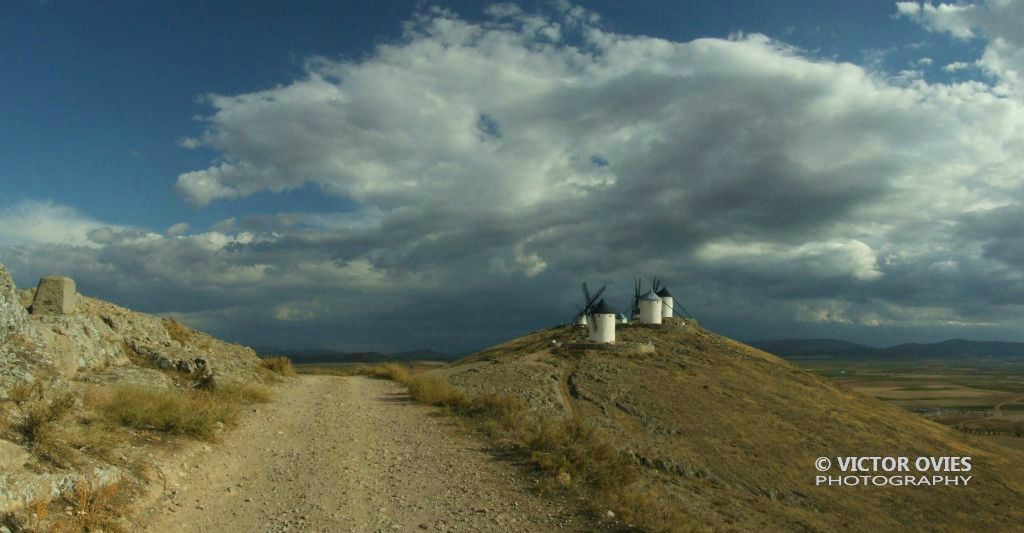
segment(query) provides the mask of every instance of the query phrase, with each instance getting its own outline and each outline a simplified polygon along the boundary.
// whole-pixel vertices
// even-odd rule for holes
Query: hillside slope
[[[0,264],[0,515],[65,493],[81,481],[87,485],[104,486],[133,476],[146,460],[146,432],[121,429],[119,434],[106,426],[110,423],[96,412],[96,407],[125,385],[144,391],[183,393],[241,383],[262,382],[258,359],[251,349],[216,339],[171,320],[133,311],[113,304],[76,294],[74,308],[58,314],[29,314],[26,309],[33,303],[34,290],[17,290],[6,269]]]
[[[564,327],[543,330],[475,354],[436,374],[472,393],[495,392],[517,396],[538,411],[579,418],[597,427],[637,461],[645,483],[667,504],[716,529],[767,530],[1010,530],[1024,524],[1024,454],[951,429],[829,382],[781,359],[674,318],[663,327],[635,326],[619,327],[617,350],[594,350],[573,343],[583,341],[582,328]],[[816,457],[887,456],[928,457],[971,456],[973,468],[969,486],[906,487],[816,486]],[[654,344],[654,353],[643,353],[639,345]],[[837,466],[827,473],[839,476]]]

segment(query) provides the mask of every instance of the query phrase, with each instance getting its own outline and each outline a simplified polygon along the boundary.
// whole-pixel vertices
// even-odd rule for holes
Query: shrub
[[[405,384],[414,398],[428,404],[450,408],[463,408],[469,406],[470,400],[463,392],[453,387],[445,381],[431,376],[410,376],[406,375]]]
[[[271,400],[271,394],[268,388],[253,383],[237,382],[229,382],[219,385],[211,394],[218,400],[230,403],[243,404],[266,403]]]
[[[355,367],[352,371],[353,374],[358,374],[381,379],[387,379],[405,383],[411,376],[406,368],[396,363],[389,363],[381,365],[368,365]]]
[[[186,327],[176,320],[172,318],[164,318],[162,323],[169,336],[174,340],[184,345],[188,343],[194,336],[195,332]]]
[[[69,393],[63,393],[50,400],[46,400],[41,391],[39,398],[18,403],[18,413],[12,418],[12,429],[22,436],[30,446],[35,444],[46,438],[53,429],[55,424],[67,416],[75,406],[75,397]]]
[[[121,511],[127,503],[125,492],[120,484],[116,483],[95,488],[83,480],[78,480],[73,489],[61,495],[71,510],[70,514],[61,517],[50,526],[49,531],[123,531],[120,521]]]
[[[65,392],[48,399],[42,381],[38,381],[33,384],[21,384],[13,387],[10,396],[15,404],[16,408],[6,421],[6,426],[23,441],[28,449],[35,455],[60,467],[67,467],[75,463],[75,453],[59,424],[71,413],[77,401],[72,394]]]
[[[292,362],[289,358],[282,356],[278,356],[274,357],[268,357],[260,359],[260,366],[281,376],[294,376],[296,373]]]
[[[123,425],[138,429],[150,429],[175,434],[189,435],[205,439],[212,438],[218,423],[227,424],[233,423],[237,417],[237,405],[213,393],[196,390],[181,392],[174,390],[160,390],[130,385],[118,387],[102,407],[102,411],[113,420]]]

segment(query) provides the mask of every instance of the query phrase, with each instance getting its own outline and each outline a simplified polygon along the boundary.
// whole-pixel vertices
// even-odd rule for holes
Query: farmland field
[[[1024,449],[1024,360],[987,358],[969,359],[906,360],[900,361],[859,358],[839,358],[831,357],[792,357],[791,361],[811,371],[856,391],[904,408],[939,422],[968,432],[989,435],[1008,445]]]

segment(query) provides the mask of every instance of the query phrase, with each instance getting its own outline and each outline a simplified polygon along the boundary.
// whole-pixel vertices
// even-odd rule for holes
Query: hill
[[[963,339],[954,339],[933,343],[908,343],[882,348],[877,348],[841,340],[831,339],[784,339],[774,340],[751,341],[750,345],[764,351],[785,357],[798,358],[810,357],[821,358],[851,357],[866,358],[944,359],[955,359],[976,357],[1024,359],[1024,343],[996,341],[974,341]]]
[[[76,293],[72,279],[57,278],[37,295],[37,289],[18,290],[6,269],[0,264],[0,516],[29,504],[65,494],[70,488],[126,486],[142,471],[155,442],[163,442],[168,433],[211,436],[217,423],[229,421],[234,403],[255,389],[246,388],[269,379],[252,349],[221,341],[172,320],[141,313]],[[149,431],[163,432],[163,436],[151,436]]]
[[[913,531],[1012,530],[1024,522],[1024,454],[941,425],[818,377],[780,358],[677,319],[663,326],[619,326],[617,346],[608,350],[585,344],[582,328],[562,327],[539,331],[477,353],[433,374],[472,394],[496,393],[516,396],[537,412],[588,423],[635,461],[644,487],[665,508],[681,511],[695,523],[722,530],[827,530]],[[816,484],[816,458],[847,456],[909,457],[972,457],[969,486],[823,486]],[[825,475],[844,476],[835,465]]]
[[[751,341],[748,345],[767,352],[786,357],[823,356],[837,354],[860,354],[873,352],[878,349],[868,346],[843,340],[827,339],[788,339]]]
[[[368,352],[345,352],[327,349],[310,349],[288,350],[273,348],[258,348],[257,352],[261,357],[285,354],[296,364],[345,363],[374,363],[420,361],[453,361],[459,358],[459,354],[452,354],[426,349],[389,353],[372,351]]]

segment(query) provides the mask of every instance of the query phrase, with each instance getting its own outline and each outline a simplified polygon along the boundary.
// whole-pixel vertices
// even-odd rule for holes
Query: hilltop
[[[542,330],[471,355],[450,367],[431,372],[470,394],[498,393],[518,397],[536,412],[588,423],[631,457],[642,473],[641,482],[664,508],[679,510],[695,523],[726,530],[825,530],[850,529],[884,531],[915,530],[1010,530],[1024,521],[1024,511],[1018,505],[1024,495],[1024,454],[957,431],[830,382],[770,354],[675,318],[663,326],[619,326],[617,346],[606,350],[584,343],[584,329],[570,326]],[[971,485],[950,487],[816,487],[815,458],[840,456],[972,457]]]

